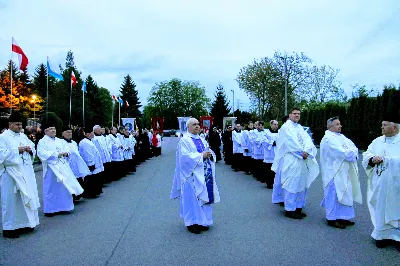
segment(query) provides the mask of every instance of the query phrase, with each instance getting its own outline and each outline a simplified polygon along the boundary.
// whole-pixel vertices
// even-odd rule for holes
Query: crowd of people
[[[215,163],[221,160],[221,140],[223,144],[222,152],[226,164],[230,165],[234,171],[242,171],[248,175],[252,174],[256,179],[265,184],[268,189],[272,189],[272,203],[282,206],[286,217],[293,219],[304,219],[308,215],[304,212],[309,188],[321,171],[324,195],[321,204],[324,208],[327,225],[335,228],[344,229],[355,224],[354,202],[362,204],[362,196],[357,162],[360,158],[359,150],[352,141],[341,133],[342,125],[339,117],[332,117],[327,122],[327,129],[320,144],[319,163],[317,161],[317,149],[311,138],[299,123],[301,112],[299,108],[294,108],[282,120],[283,124],[280,129],[276,120],[270,121],[267,130],[263,121],[248,122],[244,131],[241,124],[237,123],[234,130],[229,125],[221,135],[215,127],[205,138],[199,134],[200,130],[197,119],[188,120],[188,133],[182,137],[178,145],[176,173],[171,198],[181,197],[181,215],[190,232],[198,234],[207,229],[212,223],[211,204],[220,201],[215,181]],[[400,252],[400,182],[400,136],[399,132],[400,114],[394,113],[385,114],[381,125],[382,135],[374,140],[362,155],[362,165],[368,177],[367,202],[374,230],[371,235],[375,240],[378,249],[394,243]],[[179,185],[178,179],[184,180],[183,185]]]
[[[32,231],[39,223],[38,211],[41,205],[39,198],[33,163],[36,153],[43,166],[43,212],[45,216],[51,217],[60,213],[71,212],[74,208],[74,203],[82,198],[92,199],[101,195],[106,184],[120,179],[135,172],[137,166],[154,156],[161,156],[161,136],[145,129],[141,133],[134,131],[130,132],[126,127],[117,127],[106,128],[96,125],[91,128],[81,128],[75,133],[77,141],[73,140],[73,130],[67,126],[62,129],[62,138],[57,138],[56,122],[50,119],[42,121],[41,129],[45,135],[35,144],[23,131],[23,118],[19,112],[15,111],[10,115],[8,127],[0,136],[0,163],[2,216],[3,236],[7,238],[18,238],[20,234]]]

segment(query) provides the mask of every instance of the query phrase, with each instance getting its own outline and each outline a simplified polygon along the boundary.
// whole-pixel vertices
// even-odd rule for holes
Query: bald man
[[[212,204],[219,202],[219,193],[215,179],[215,155],[209,147],[206,141],[199,136],[200,130],[199,120],[191,117],[186,124],[188,131],[179,141],[176,156],[176,167],[171,195],[171,199],[180,198],[180,207],[181,205],[180,215],[184,220],[185,225],[190,232],[195,234],[199,234],[203,231],[207,231],[209,227],[213,222],[212,213]]]

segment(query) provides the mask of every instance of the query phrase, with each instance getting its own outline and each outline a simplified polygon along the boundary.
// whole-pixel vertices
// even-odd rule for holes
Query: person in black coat
[[[214,127],[212,131],[209,132],[208,137],[208,142],[211,149],[212,150],[213,150],[216,155],[216,160],[217,162],[221,160],[221,155],[220,150],[221,140],[218,131],[217,127]]]
[[[233,150],[232,131],[232,126],[227,126],[227,128],[225,132],[223,133],[222,138],[223,143],[224,159],[226,164],[230,165],[232,164]]]

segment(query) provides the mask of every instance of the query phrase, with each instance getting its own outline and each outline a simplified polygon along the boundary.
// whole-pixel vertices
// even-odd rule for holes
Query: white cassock
[[[123,155],[125,160],[129,160],[132,159],[132,155],[134,154],[134,148],[136,141],[134,138],[132,140],[131,136],[125,137],[124,135],[123,138],[123,147],[124,147],[123,151]],[[132,141],[134,140],[135,142]]]
[[[262,140],[262,144],[263,148],[264,158],[263,162],[266,163],[271,163],[271,165],[274,161],[276,150],[276,144],[275,146],[272,144],[276,143],[276,141],[278,137],[278,133],[272,132],[268,129],[267,130],[266,128],[264,137],[265,136]]]
[[[117,135],[115,136],[111,134],[110,133],[107,137],[111,147],[112,153],[111,155],[112,161],[116,161],[119,162],[124,160],[123,152],[123,148],[120,147],[124,144],[122,144],[120,139]]]
[[[83,193],[83,190],[73,173],[65,157],[58,158],[58,155],[62,152],[68,152],[68,154],[72,153],[66,144],[66,142],[56,137],[52,138],[46,135],[39,141],[37,151],[39,157],[43,164],[43,193],[44,213],[54,213],[62,211],[70,211],[74,209],[72,193],[77,196]]]
[[[64,140],[66,146],[68,146],[70,153],[68,157],[66,159],[68,162],[70,167],[76,178],[83,178],[88,175],[90,174],[90,170],[81,156],[79,152],[77,143],[75,141],[71,140],[69,142],[63,139],[63,142]]]
[[[392,137],[381,136],[375,139],[369,146],[367,151],[363,153],[363,166],[368,177],[367,201],[370,214],[374,229],[371,236],[376,240],[391,239],[396,241],[400,241],[400,133]],[[372,167],[369,164],[370,159],[375,156],[380,156],[384,158],[383,164]]]
[[[327,220],[335,220],[340,219],[345,220],[349,220],[355,217],[353,205],[353,200],[361,204],[362,202],[362,196],[360,186],[357,163],[358,155],[358,149],[350,139],[346,138],[343,134],[331,132],[332,131],[327,130],[321,142],[320,149],[320,159],[321,169],[324,191],[324,198],[320,206],[326,207],[326,216]]]
[[[235,129],[232,133],[233,148],[233,152],[234,154],[237,153],[242,154],[243,152],[242,141],[243,143],[242,136],[242,131],[238,132]]]
[[[109,151],[110,149],[108,145],[109,145],[105,138],[101,135],[97,136],[98,135],[94,135],[92,141],[98,150],[100,154],[102,161],[103,164],[113,161],[111,159],[111,155]]]
[[[8,129],[0,135],[0,173],[2,220],[3,230],[12,230],[29,227],[33,228],[39,224],[38,210],[40,206],[35,175],[32,162],[32,158],[36,153],[33,142],[28,139],[24,133],[15,133]],[[19,154],[18,146],[30,146],[32,150],[33,156],[26,152]]]
[[[242,140],[243,156],[250,157],[251,157],[252,153],[252,148],[249,137],[250,131],[248,130],[243,130],[242,133]],[[247,152],[245,151],[246,149],[247,151]]]
[[[252,155],[253,159],[258,160],[263,160],[264,158],[262,143],[262,142],[264,138],[265,134],[264,130],[262,130],[254,129],[250,135],[249,135],[251,143],[253,148]]]
[[[305,206],[307,190],[318,175],[319,173],[319,167],[316,160],[317,150],[309,136],[300,124],[288,120],[281,128],[276,142],[277,144],[275,159],[271,169],[276,173],[276,176],[281,182],[284,193],[285,211],[294,211]],[[309,156],[305,161],[302,157],[302,152],[307,152]]]
[[[84,138],[79,143],[79,152],[82,158],[88,166],[95,166],[95,168],[90,174],[90,175],[94,175],[104,171],[104,167],[101,158],[100,153],[96,147],[90,139]]]
[[[215,178],[215,154],[209,149],[206,141],[198,135],[194,135],[188,132],[183,136],[178,144],[176,155],[176,166],[171,195],[171,199],[180,197],[180,217],[184,219],[185,226],[190,226],[196,224],[204,226],[208,226],[213,223],[212,214],[212,203],[216,203],[220,201],[219,193]],[[213,154],[214,162],[209,159],[203,160],[202,152],[207,149]]]

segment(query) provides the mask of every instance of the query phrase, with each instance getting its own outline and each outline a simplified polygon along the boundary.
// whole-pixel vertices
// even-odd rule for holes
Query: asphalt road
[[[393,247],[377,250],[370,236],[372,226],[366,204],[356,206],[356,225],[344,230],[327,227],[323,210],[320,206],[323,194],[321,177],[309,189],[308,204],[305,210],[309,216],[303,220],[292,220],[283,216],[283,208],[271,203],[271,191],[251,177],[239,172],[234,172],[223,163],[217,163],[217,179],[222,201],[214,206],[214,224],[210,230],[199,235],[195,235],[188,232],[179,216],[179,201],[169,199],[174,169],[177,138],[165,138],[162,157],[154,158],[139,166],[135,174],[108,185],[100,198],[88,200],[83,200],[76,205],[73,213],[49,218],[40,214],[40,225],[31,233],[14,240],[0,238],[0,265],[296,265],[400,265],[400,253]],[[361,169],[362,188],[365,200],[366,176]],[[40,196],[42,188],[42,172],[37,172],[37,178]]]

